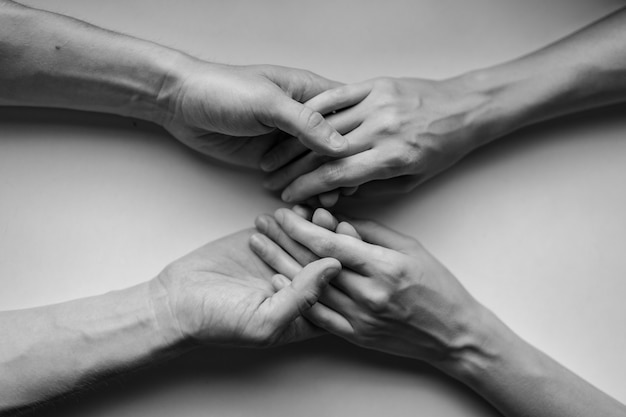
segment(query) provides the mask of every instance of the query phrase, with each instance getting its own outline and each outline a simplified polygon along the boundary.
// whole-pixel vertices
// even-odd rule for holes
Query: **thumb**
[[[322,292],[328,285],[331,279],[335,277],[341,270],[341,264],[335,258],[325,258],[313,262],[304,267],[288,285],[287,282],[275,283],[275,287],[281,289],[271,297],[271,304],[273,308],[272,314],[275,319],[275,325],[279,328],[287,325],[308,310],[317,302]]]
[[[348,141],[333,128],[324,118],[320,113],[294,100],[286,95],[280,95],[278,100],[270,110],[270,119],[271,127],[275,127],[299,139],[307,148],[324,155],[339,157],[349,155],[349,146]]]

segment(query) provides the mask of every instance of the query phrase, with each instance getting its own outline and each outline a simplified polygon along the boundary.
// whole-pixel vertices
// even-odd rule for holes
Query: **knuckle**
[[[393,91],[395,88],[395,82],[392,78],[388,77],[378,77],[373,80],[374,85],[378,90],[385,91]]]
[[[379,124],[379,132],[384,135],[392,135],[398,133],[401,129],[403,124],[400,116],[395,109],[389,109],[380,117]]]
[[[322,254],[331,254],[335,252],[335,250],[336,246],[334,242],[327,238],[321,238],[315,243],[315,247],[318,252]]]
[[[415,161],[413,152],[408,152],[402,149],[398,149],[389,159],[388,164],[395,168],[405,168],[411,166]]]
[[[405,276],[406,272],[405,268],[402,262],[398,260],[398,262],[389,263],[383,266],[382,268],[387,276],[393,278],[394,282],[395,281]]]
[[[346,86],[342,86],[328,91],[329,98],[333,101],[341,100],[343,97],[347,95],[348,91],[348,87]]]
[[[374,290],[376,291],[371,291],[366,300],[366,305],[369,310],[375,314],[379,315],[383,313],[388,309],[389,303],[391,298],[389,293],[384,290]]]
[[[318,297],[317,293],[314,290],[308,289],[302,296],[299,301],[298,307],[300,315],[304,315],[304,313],[308,311],[315,303]]]
[[[336,163],[327,163],[321,172],[320,178],[323,184],[334,184],[338,182],[342,178],[343,174],[343,170],[342,166]]]

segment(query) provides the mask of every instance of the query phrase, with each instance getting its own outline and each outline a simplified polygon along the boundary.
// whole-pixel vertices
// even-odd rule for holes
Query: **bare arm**
[[[313,196],[341,190],[353,193],[359,187],[358,195],[373,196],[388,193],[406,192],[451,166],[473,150],[522,127],[566,114],[626,100],[626,9],[622,9],[544,48],[509,62],[442,80],[385,77],[341,87],[323,93],[309,101],[307,105],[327,116],[327,120],[347,138],[353,155],[335,160],[311,153],[291,163],[290,157],[300,145],[292,141],[288,146],[278,145],[265,156],[264,168],[272,172],[266,185],[273,190],[284,189],[283,196],[284,201],[303,201]],[[326,200],[332,205],[335,199]]]
[[[185,352],[195,347],[207,344],[249,347],[267,347],[310,338],[323,333],[302,317],[300,313],[315,303],[321,291],[338,272],[341,266],[335,259],[320,260],[299,274],[300,279],[284,291],[276,291],[271,284],[275,272],[266,266],[248,247],[249,229],[203,246],[169,265],[154,279],[130,288],[101,295],[38,308],[0,312],[0,415],[82,389],[105,379]]]
[[[26,7],[7,0],[0,0],[0,105],[52,107],[102,112],[144,119],[161,125],[180,141],[198,151],[230,163],[257,168],[261,157],[266,150],[289,135],[297,137],[313,149],[324,154],[339,155],[347,153],[347,143],[318,113],[303,105],[303,101],[340,84],[303,70],[267,65],[238,67],[206,62],[164,46],[109,31],[66,16]]]
[[[269,264],[288,277],[298,273],[299,267],[314,259],[331,254],[342,262],[344,270],[323,293],[319,300],[306,314],[313,322],[333,333],[363,347],[425,361],[468,385],[508,417],[583,417],[592,415],[616,417],[626,417],[626,407],[596,388],[520,338],[491,312],[471,296],[454,276],[415,240],[371,221],[354,220],[339,222],[323,209],[318,209],[309,222],[310,213],[280,209],[274,217],[264,216],[257,221],[257,227],[268,237],[256,236],[253,241],[258,252]]]
[[[2,341],[0,345],[0,414],[14,408],[35,404],[67,392],[71,392],[103,379],[183,351],[185,345],[173,339],[168,340],[167,334],[159,328],[157,319],[150,304],[149,287],[147,283],[124,290],[50,306],[21,310],[0,312],[0,328],[2,332]]]

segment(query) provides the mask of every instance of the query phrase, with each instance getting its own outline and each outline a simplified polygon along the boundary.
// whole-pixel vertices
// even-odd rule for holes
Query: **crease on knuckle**
[[[386,290],[382,289],[377,289],[375,290],[371,290],[367,296],[365,303],[368,309],[376,315],[379,315],[387,311],[389,303],[391,299],[390,294]]]
[[[328,185],[333,185],[340,181],[343,175],[343,166],[336,162],[331,162],[324,165],[320,173],[320,179],[323,184]]]
[[[378,130],[380,134],[385,136],[394,135],[400,132],[404,123],[401,116],[394,106],[392,101],[386,104],[386,109],[383,114],[379,115],[379,121]]]
[[[336,246],[334,242],[328,238],[324,237],[316,240],[315,245],[315,249],[319,255],[320,254],[324,256],[329,255],[335,253]]]
[[[310,310],[312,306],[316,303],[318,296],[315,291],[311,289],[307,289],[299,296],[298,309],[300,315],[304,315],[308,311]]]

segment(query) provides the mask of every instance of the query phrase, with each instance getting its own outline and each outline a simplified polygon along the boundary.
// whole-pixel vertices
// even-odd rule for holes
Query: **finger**
[[[292,211],[297,214],[304,219],[308,220],[310,221],[312,217],[313,213],[313,209],[307,206],[301,205],[297,205],[293,206]]]
[[[309,149],[300,142],[294,138],[290,138],[280,142],[265,153],[260,162],[260,167],[263,171],[270,172],[276,170],[300,156],[309,150]]]
[[[321,114],[302,104],[290,98],[285,95],[281,95],[279,99],[274,103],[270,105],[270,118],[269,125],[277,128],[292,135],[297,138],[308,148],[321,154],[338,157],[346,155],[350,153],[349,145],[346,139],[341,135],[325,120]]]
[[[269,71],[269,78],[278,85],[286,92],[290,92],[290,95],[299,102],[305,102],[325,91],[341,86],[343,83],[323,77],[315,73],[304,70],[274,66],[263,66],[264,70]]]
[[[340,111],[337,113],[329,113],[324,116],[328,123],[341,134],[345,135],[359,127],[365,120],[366,116],[360,105]]]
[[[361,236],[355,228],[349,223],[344,221],[345,222],[340,222],[337,227],[335,232],[339,234],[342,234],[353,237],[360,240],[363,240]]]
[[[337,158],[335,158],[313,152],[311,152],[295,160],[288,164],[284,165],[280,169],[273,171],[263,185],[270,190],[278,190],[283,189],[288,185],[300,177],[313,171],[327,162]],[[351,132],[345,136],[346,140],[350,143],[351,154],[358,154],[372,149],[374,136],[371,134],[371,130],[369,126],[363,126]],[[377,160],[376,166],[380,164]]]
[[[372,84],[368,82],[364,82],[341,86],[330,90],[325,91],[306,102],[306,105],[319,112],[325,114],[352,106],[360,102],[368,96],[371,91]]]
[[[258,231],[266,236],[287,252],[295,261],[301,265],[306,265],[320,258],[307,248],[294,240],[285,233],[273,216],[263,214],[256,218],[255,225]]]
[[[314,212],[311,222],[315,224],[328,230],[333,231],[336,233],[347,235],[353,237],[362,241],[361,237],[354,227],[347,222],[340,222],[328,211],[324,209],[320,208]]]
[[[292,279],[302,270],[302,266],[273,241],[266,236],[258,233],[251,236],[249,242],[251,248],[256,255],[275,271]]]
[[[392,257],[393,253],[384,248],[366,243],[349,236],[337,234],[316,225],[303,219],[287,209],[278,209],[274,216],[278,224],[287,235],[321,257],[331,256],[355,271],[370,276],[376,275],[377,269],[376,260],[386,260]]]
[[[377,222],[372,220],[360,219],[349,219],[349,223],[362,238],[365,241],[380,246],[398,251],[415,247],[420,244],[416,240],[409,236],[396,231]]]
[[[338,224],[337,220],[329,211],[322,208],[317,208],[313,214],[311,222],[315,224],[328,230],[334,232]]]
[[[344,268],[339,275],[333,280],[329,287],[325,290],[325,294],[329,292],[335,291],[335,288],[345,296],[348,295],[356,300],[362,301],[367,299],[368,290],[372,283],[360,275]],[[344,230],[346,235],[355,237],[360,240],[360,237],[353,227],[346,222],[338,223],[337,219],[329,212],[324,209],[316,209],[313,222],[320,226],[332,231],[337,224],[337,234]],[[283,273],[291,280],[293,275]],[[334,299],[342,298],[337,294]],[[339,312],[345,315],[343,310]],[[350,229],[345,230],[346,226]],[[280,272],[276,267],[274,269]],[[324,303],[323,299],[319,300]]]
[[[318,196],[320,203],[323,207],[331,207],[335,205],[339,199],[340,193],[339,191],[335,190],[336,191],[332,191],[324,193]]]
[[[268,150],[261,159],[260,166],[263,171],[271,172],[284,166],[308,150],[302,143],[297,140],[291,140],[287,139],[277,144]],[[357,108],[353,109],[345,110],[339,113],[326,116],[326,121],[338,132],[343,135],[347,134],[360,126],[363,121],[364,117],[358,113]],[[345,139],[350,142],[350,138]]]
[[[269,174],[263,185],[268,189],[274,191],[283,189],[298,177],[314,170],[326,162],[333,159],[327,156],[318,154],[314,152],[308,152],[307,154],[285,166],[280,169]]]
[[[331,279],[335,277],[341,270],[341,265],[336,259],[330,258],[325,258],[314,262],[304,267],[300,273],[296,275],[289,285],[281,289],[264,302],[260,308],[266,308],[273,319],[276,327],[280,328],[287,325],[307,311],[317,302],[322,292],[328,285]]]
[[[395,163],[380,159],[380,154],[375,148],[355,155],[328,162],[313,171],[296,178],[283,192],[281,196],[282,200],[286,202],[302,201],[312,196],[321,194],[338,188],[359,186],[370,181],[390,178],[396,175]]]
[[[320,327],[334,334],[345,337],[354,333],[354,329],[347,319],[337,312],[318,302],[311,307],[304,315],[310,321]],[[276,291],[282,290],[290,284],[290,280],[283,276],[275,275],[273,279],[272,283]]]

